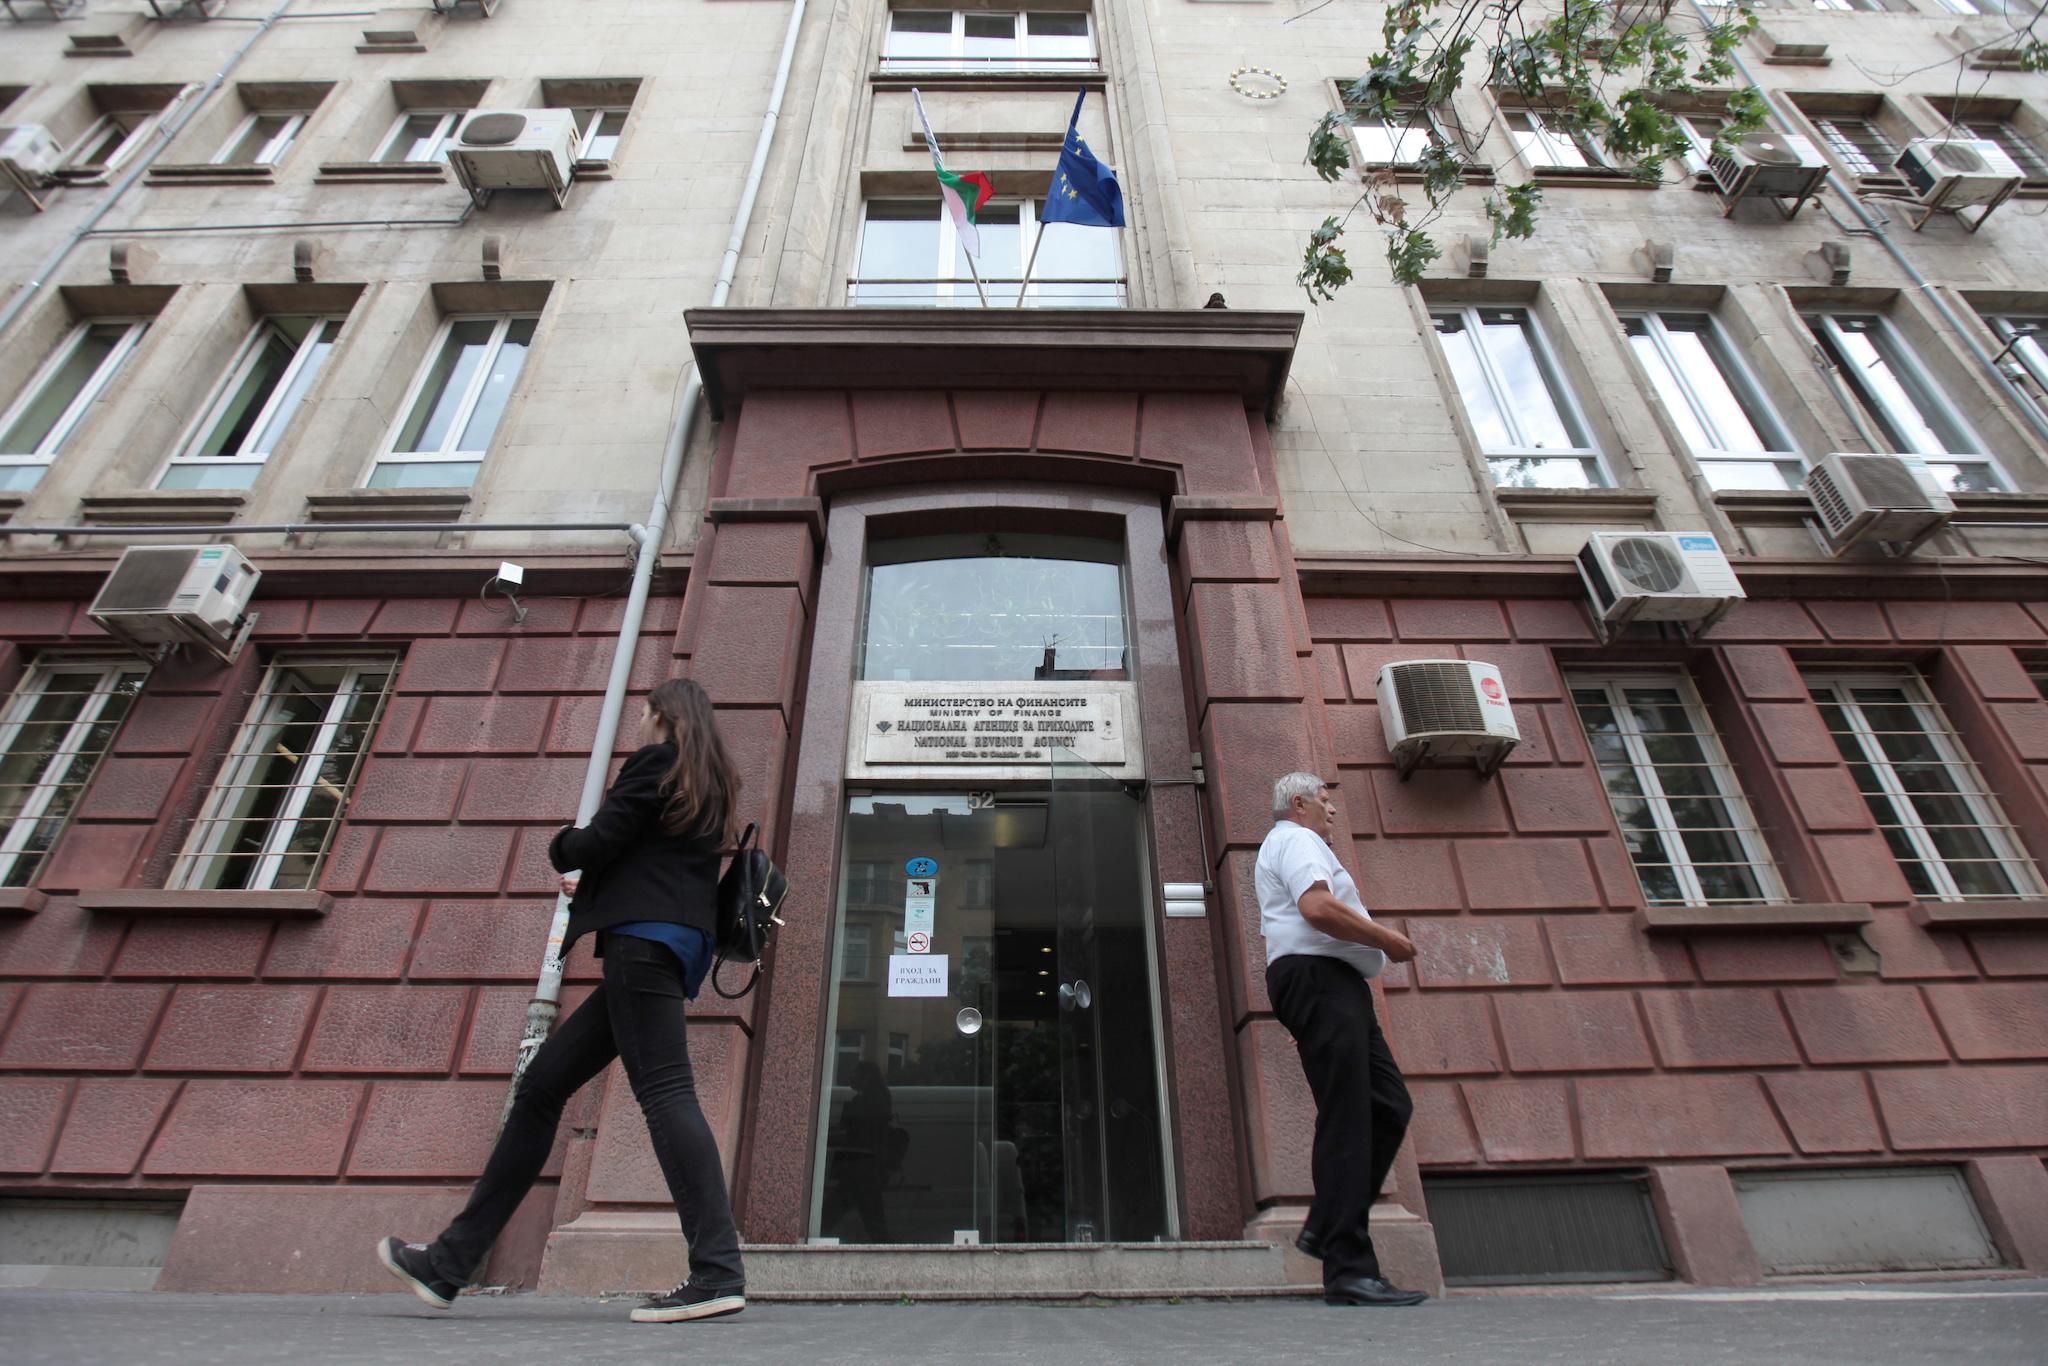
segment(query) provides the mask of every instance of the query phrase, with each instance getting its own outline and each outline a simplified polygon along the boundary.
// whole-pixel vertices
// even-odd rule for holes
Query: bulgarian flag
[[[946,207],[954,223],[962,248],[970,258],[979,259],[978,231],[976,225],[979,213],[994,193],[991,178],[984,172],[957,174],[946,168],[919,92],[914,88],[912,94]]]

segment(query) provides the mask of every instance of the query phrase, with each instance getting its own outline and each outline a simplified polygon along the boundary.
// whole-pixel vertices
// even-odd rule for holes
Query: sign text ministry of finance
[[[1071,690],[1039,695],[1017,692],[974,693],[933,689],[897,692],[877,692],[871,695],[864,758],[868,764],[1022,763],[1047,761],[1054,749],[1068,749],[1087,763],[1120,765],[1125,759],[1120,696],[1113,691]]]

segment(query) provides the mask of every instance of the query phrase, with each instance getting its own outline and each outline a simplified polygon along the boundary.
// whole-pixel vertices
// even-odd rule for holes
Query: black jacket
[[[671,742],[642,747],[627,760],[588,826],[563,828],[549,843],[549,859],[558,872],[581,870],[581,879],[573,901],[563,955],[582,935],[633,921],[661,921],[696,927],[715,938],[719,840],[712,832],[673,837],[662,829],[659,817],[667,795],[662,781],[676,761],[677,749]]]

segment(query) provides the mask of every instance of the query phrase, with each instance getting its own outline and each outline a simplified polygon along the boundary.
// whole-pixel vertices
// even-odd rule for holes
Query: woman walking
[[[694,999],[712,961],[720,848],[725,842],[741,781],[715,727],[710,700],[695,681],[675,679],[652,691],[640,724],[641,747],[626,763],[588,826],[564,828],[550,843],[549,856],[573,902],[563,953],[585,934],[596,933],[603,984],[557,1028],[535,1054],[520,1084],[509,1117],[466,1207],[432,1243],[418,1244],[387,1236],[377,1248],[383,1264],[430,1304],[446,1308],[472,1277],[543,1167],[569,1097],[617,1057],[622,1059],[688,1242],[689,1276],[682,1284],[631,1312],[635,1322],[673,1322],[729,1315],[744,1309],[744,1274],[718,1148],[696,1098],[685,1033],[686,999]]]

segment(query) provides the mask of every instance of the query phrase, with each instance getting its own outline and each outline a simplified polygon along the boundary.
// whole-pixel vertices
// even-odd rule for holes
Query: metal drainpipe
[[[701,374],[691,361],[678,415],[666,443],[653,501],[644,524],[645,535],[623,616],[578,809],[577,824],[586,824],[597,811],[603,796],[650,589],[655,559],[665,538],[674,495],[696,419],[702,392]],[[756,204],[793,64],[806,0],[793,0],[775,79],[709,306],[723,307],[729,297],[747,230]],[[508,1115],[526,1066],[548,1035],[559,1012],[562,977],[562,946],[569,918],[569,899],[559,892],[542,962],[513,1069],[503,1112]]]
[[[2048,443],[2048,419],[1997,365],[1969,328],[1965,320],[1885,232],[1881,221],[1867,208],[1830,162],[1826,180],[1862,223],[1867,234],[1878,242],[1924,297],[1928,299],[1978,363],[1986,369],[1997,387],[2012,403],[2041,440]],[[1738,49],[1730,52],[1734,67],[1747,84],[1760,95],[1773,118],[1782,126],[1789,123],[1773,92],[1762,85]],[[1702,25],[1715,24],[1697,0],[1687,0]]]
[[[252,49],[278,23],[284,19],[296,0],[282,0],[198,92],[181,94],[182,106],[175,115],[158,126],[151,146],[117,182],[93,212],[50,255],[19,292],[0,311],[0,335],[5,333],[73,252],[148,169]]]

